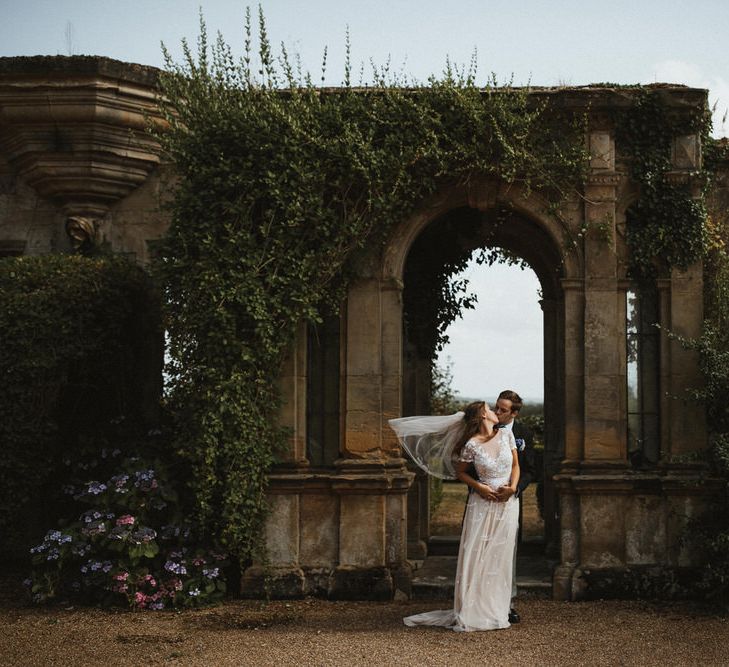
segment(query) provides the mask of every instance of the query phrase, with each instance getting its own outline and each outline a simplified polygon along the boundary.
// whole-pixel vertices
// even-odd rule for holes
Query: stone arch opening
[[[573,276],[578,262],[565,251],[567,237],[556,218],[536,215],[529,207],[534,203],[523,198],[517,204],[512,201],[493,201],[482,207],[467,201],[441,210],[425,219],[415,216],[410,222],[417,229],[399,230],[401,240],[407,239],[401,248],[402,256],[390,265],[401,267],[401,275],[395,276],[402,287],[401,414],[428,413],[431,363],[428,346],[434,332],[434,317],[427,307],[417,314],[418,298],[411,287],[429,271],[439,272],[443,265],[470,257],[478,248],[501,248],[524,260],[538,277],[542,291],[540,305],[543,313],[545,446],[543,463],[545,531],[546,552],[551,556],[558,556],[559,530],[558,494],[551,477],[558,473],[564,454],[565,417],[564,413],[565,365],[564,306],[563,280]],[[438,549],[429,535],[429,505],[427,475],[417,475],[409,493],[407,519],[409,559],[418,560]]]

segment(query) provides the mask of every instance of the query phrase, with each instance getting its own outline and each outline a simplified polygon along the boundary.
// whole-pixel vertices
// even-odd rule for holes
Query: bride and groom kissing
[[[516,392],[505,390],[499,396],[493,409],[484,401],[471,402],[463,411],[444,417],[410,417],[389,421],[404,448],[417,464],[430,474],[447,479],[457,479],[467,484],[469,490],[460,541],[453,608],[433,611],[406,617],[403,622],[408,626],[427,625],[443,626],[458,631],[488,630],[506,628],[521,619],[510,603],[516,595],[515,573],[516,547],[520,521],[520,496],[534,477],[533,437],[530,430],[516,419],[524,403]]]

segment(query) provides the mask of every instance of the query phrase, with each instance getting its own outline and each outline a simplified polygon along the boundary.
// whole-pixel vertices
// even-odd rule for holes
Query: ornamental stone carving
[[[65,229],[75,250],[84,252],[89,250],[96,245],[97,235],[97,224],[93,219],[80,216],[71,216],[66,221]]]
[[[100,58],[80,57],[32,57],[28,58],[0,58],[0,148],[14,173],[42,196],[56,202],[69,217],[77,216],[99,218],[106,214],[110,206],[127,195],[146,180],[159,161],[159,146],[145,130],[149,121],[161,123],[156,104],[157,69]]]
[[[685,135],[674,138],[672,149],[672,163],[675,170],[694,170],[700,168],[700,143],[697,135]]]

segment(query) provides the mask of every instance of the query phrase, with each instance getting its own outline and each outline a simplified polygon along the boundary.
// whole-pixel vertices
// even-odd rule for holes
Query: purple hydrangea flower
[[[93,482],[89,482],[87,491],[86,492],[93,495],[98,495],[102,493],[107,489],[106,485],[100,482],[96,481],[91,481]]]
[[[204,569],[202,571],[203,575],[208,578],[211,579],[217,578],[219,575],[219,568],[215,567],[216,568]]]
[[[175,574],[182,575],[188,574],[186,568],[182,563],[176,563],[172,560],[168,560],[165,564],[165,569]]]
[[[158,485],[156,480],[154,477],[154,469],[148,469],[135,472],[136,481],[134,483],[135,487],[139,488],[143,491],[147,491],[155,489]]]

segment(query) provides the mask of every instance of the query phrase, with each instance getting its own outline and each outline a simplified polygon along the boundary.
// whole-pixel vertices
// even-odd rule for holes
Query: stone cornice
[[[334,493],[342,495],[376,495],[393,493],[398,494],[406,493],[416,475],[407,470],[403,459],[389,459],[378,461],[366,461],[351,459],[336,461],[334,469],[317,469],[306,466],[286,467],[276,467],[269,475],[269,492],[273,494],[301,494]]]
[[[8,80],[16,77],[25,80],[34,77],[46,79],[62,79],[82,75],[115,79],[136,83],[148,88],[153,88],[157,86],[160,70],[151,66],[125,62],[101,56],[39,56],[0,57],[0,80]]]
[[[101,218],[114,203],[123,198],[144,182],[159,162],[160,147],[146,131],[149,122],[161,124],[157,103],[157,70],[103,58],[75,57],[36,57],[32,58],[0,58],[0,151],[16,175],[43,196],[56,201],[68,216],[78,215]]]
[[[643,473],[626,472],[611,474],[558,474],[553,478],[562,493],[570,493],[580,495],[643,495],[716,496],[722,493],[724,486],[723,480],[703,475]]]

